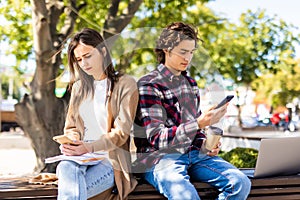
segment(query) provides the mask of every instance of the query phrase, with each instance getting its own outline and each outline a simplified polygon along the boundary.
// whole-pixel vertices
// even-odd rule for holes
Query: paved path
[[[268,138],[289,137],[300,137],[300,132],[286,132],[274,130],[267,130],[269,131],[253,129],[252,130],[248,130],[244,131],[240,130],[236,130],[230,133],[224,133],[224,137],[222,139],[222,145],[221,149],[224,151],[229,151],[234,148],[239,147],[252,148],[259,149],[260,144],[260,140],[263,138]]]
[[[0,134],[0,177],[20,176],[33,173],[36,162],[35,154],[33,149],[31,147],[29,138],[23,136],[21,132],[15,133],[10,133],[6,132]]]

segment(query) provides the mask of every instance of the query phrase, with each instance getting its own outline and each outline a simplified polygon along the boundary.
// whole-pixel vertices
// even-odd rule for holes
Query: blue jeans
[[[205,182],[217,188],[220,192],[218,199],[235,200],[239,200],[246,199],[251,190],[251,183],[247,176],[243,174],[240,170],[218,156],[212,157],[195,150],[185,154],[170,154],[166,155],[155,165],[144,174],[144,178],[166,197],[173,200],[199,200],[200,198],[195,188],[191,183],[190,180]]]
[[[61,161],[58,165],[56,170],[58,179],[58,200],[86,200],[86,199],[97,195],[106,190],[110,188],[114,185],[114,173],[113,168],[111,164],[108,160],[104,160],[96,165],[80,165],[72,161]]]

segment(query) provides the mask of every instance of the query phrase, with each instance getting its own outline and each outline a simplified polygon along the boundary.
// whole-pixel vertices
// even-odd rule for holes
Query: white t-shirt
[[[83,121],[84,125],[84,136],[83,140],[86,141],[93,141],[99,139],[99,137],[107,132],[107,111],[105,105],[106,93],[107,83],[107,79],[104,79],[100,81],[94,81],[95,89],[94,98],[92,99],[91,97],[84,100],[81,104],[79,108],[79,113]]]

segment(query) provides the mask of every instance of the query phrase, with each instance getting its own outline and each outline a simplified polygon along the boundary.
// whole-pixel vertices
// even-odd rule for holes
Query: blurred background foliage
[[[231,81],[232,85],[245,86],[257,91],[256,99],[266,101],[274,106],[285,105],[295,97],[299,97],[300,91],[299,85],[293,83],[300,83],[299,68],[299,59],[296,59],[295,50],[295,44],[299,43],[299,35],[294,33],[296,28],[275,16],[269,16],[266,10],[247,11],[240,16],[239,22],[235,24],[228,21],[228,19],[219,17],[217,13],[207,7],[208,0],[197,1],[193,0],[146,0],[141,3],[137,12],[123,31],[107,41],[111,44],[111,51],[116,67],[138,78],[156,67],[156,62],[153,50],[156,38],[160,33],[162,28],[174,21],[183,21],[194,25],[199,30],[199,35],[204,42],[199,48],[189,69],[190,74],[195,77],[200,87],[204,88],[206,84],[216,81],[216,75],[220,75],[226,79]],[[0,40],[9,44],[9,48],[1,54],[16,56],[16,62],[13,67],[21,75],[33,66],[28,66],[28,61],[36,58],[33,47],[31,12],[30,0],[2,0],[0,4],[0,17],[6,21],[0,28]],[[110,36],[116,33],[112,30],[105,30],[108,11],[115,1],[91,0],[80,0],[71,2],[67,0],[55,0],[48,3],[57,3],[78,14],[75,25],[74,31],[78,31],[84,27],[94,28]],[[57,32],[64,28],[67,11],[60,15],[58,19]],[[67,64],[65,46],[61,46],[63,65],[59,70],[59,76],[66,68]],[[118,14],[122,13],[128,6],[128,0],[123,0],[119,2]],[[74,6],[81,7],[80,12],[75,12]],[[65,84],[57,83],[60,87]],[[62,43],[67,44],[67,40]]]
[[[248,148],[237,147],[227,152],[220,152],[219,156],[223,158],[225,160],[229,162],[238,168],[255,168],[256,163],[258,155],[258,149]]]

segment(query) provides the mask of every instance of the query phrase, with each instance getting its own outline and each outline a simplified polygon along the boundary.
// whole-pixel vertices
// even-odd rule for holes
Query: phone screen
[[[217,105],[215,109],[217,109],[221,107],[233,99],[234,95],[229,95],[227,96]]]

